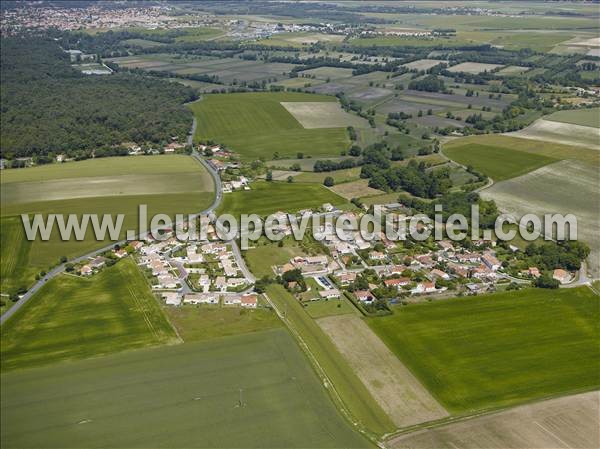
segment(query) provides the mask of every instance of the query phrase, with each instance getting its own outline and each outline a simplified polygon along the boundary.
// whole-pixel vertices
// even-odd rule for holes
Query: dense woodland
[[[78,158],[89,157],[94,150],[101,149],[105,154],[108,148],[127,142],[145,143],[159,145],[168,141],[175,135],[182,141],[189,131],[193,114],[182,104],[197,98],[194,90],[179,84],[131,74],[115,74],[111,76],[86,76],[71,67],[69,57],[54,40],[34,39],[30,37],[26,39],[16,38],[3,38],[1,43],[2,109],[1,153],[3,158],[11,159],[15,157],[40,156],[59,153]]]

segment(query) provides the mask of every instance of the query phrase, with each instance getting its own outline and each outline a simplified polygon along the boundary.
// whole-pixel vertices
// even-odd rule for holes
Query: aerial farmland
[[[378,2],[273,1],[37,2],[6,2],[1,9],[0,258],[0,443],[3,448],[339,448],[440,449],[600,447],[597,418],[600,407],[600,202],[600,14],[595,2]]]

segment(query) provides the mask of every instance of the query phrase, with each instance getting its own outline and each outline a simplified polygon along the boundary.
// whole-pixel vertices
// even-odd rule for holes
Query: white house
[[[184,304],[219,304],[219,298],[218,294],[214,293],[195,293],[193,294],[186,294],[183,300]]]
[[[330,299],[334,298],[338,298],[340,297],[340,293],[338,289],[327,289],[319,292],[320,297]]]
[[[412,294],[422,294],[433,293],[437,291],[435,284],[432,282],[424,282],[422,283],[418,283],[411,291]]]

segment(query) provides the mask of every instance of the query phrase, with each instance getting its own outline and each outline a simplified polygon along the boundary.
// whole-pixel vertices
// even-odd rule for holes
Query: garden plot
[[[358,127],[368,127],[367,121],[357,116],[351,114],[344,111],[337,102],[281,102],[281,104],[305,129],[326,128],[335,128],[351,126]]]
[[[550,213],[573,214],[577,217],[578,238],[588,244],[592,251],[589,260],[589,267],[596,277],[600,274],[600,223],[597,218],[600,214],[600,205],[593,199],[597,197],[598,186],[600,182],[600,176],[596,167],[581,162],[570,160],[564,160],[540,168],[525,175],[495,184],[480,193],[485,199],[493,199],[501,210],[515,215],[519,217],[528,213],[533,213],[539,216]]]
[[[349,200],[356,198],[379,195],[383,194],[384,192],[377,189],[372,188],[367,185],[369,181],[365,179],[355,181],[342,183],[334,186],[330,189],[342,197]]]
[[[424,71],[443,63],[447,63],[449,62],[444,60],[428,59],[423,59],[415,61],[401,65],[410,70]]]
[[[498,68],[504,66],[500,64],[490,64],[471,62],[465,62],[448,68],[448,71],[454,73],[461,73],[477,74],[485,72],[490,72]]]
[[[543,119],[539,119],[529,126],[521,130],[505,134],[511,136],[540,141],[545,141],[600,150],[600,129],[591,127],[552,121]]]

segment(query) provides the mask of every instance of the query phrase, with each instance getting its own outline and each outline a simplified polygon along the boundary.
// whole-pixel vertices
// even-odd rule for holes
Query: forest
[[[70,65],[69,55],[63,51],[55,41],[47,39],[10,37],[1,39],[2,115],[1,156],[9,160],[18,157],[36,157],[59,153],[78,158],[88,157],[97,148],[120,145],[125,142],[134,142],[138,144],[161,145],[176,136],[181,142],[186,136],[192,123],[192,113],[182,104],[196,99],[197,95],[193,89],[179,84],[133,74],[117,74],[98,76],[83,75]]]

